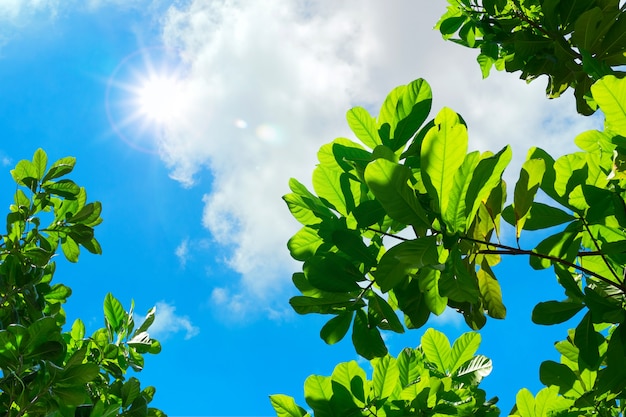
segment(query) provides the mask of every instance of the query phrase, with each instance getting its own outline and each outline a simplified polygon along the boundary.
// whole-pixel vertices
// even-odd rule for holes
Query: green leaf
[[[373,149],[382,143],[378,134],[378,127],[375,118],[371,116],[367,110],[361,107],[355,107],[348,111],[346,116],[349,127],[357,137],[360,140],[371,149]]]
[[[377,263],[376,257],[372,253],[363,241],[361,235],[356,231],[342,229],[332,232],[332,240],[336,247],[351,259],[363,263],[366,269],[368,270]]]
[[[291,257],[299,261],[305,261],[312,257],[323,243],[323,239],[319,236],[317,230],[307,226],[305,226],[298,231],[295,235],[290,238],[287,244]]]
[[[332,372],[331,379],[333,383],[334,396],[338,394],[336,387],[336,383],[340,385],[345,389],[344,393],[348,393],[350,398],[348,400],[350,408],[356,405],[362,407],[365,403],[366,399],[365,388],[365,384],[368,383],[365,371],[354,361],[344,362],[337,365]]]
[[[545,162],[540,159],[532,159],[526,161],[523,165],[520,173],[520,177],[515,186],[513,207],[515,215],[516,238],[519,240],[521,232],[532,205],[537,191],[542,181],[545,170]]]
[[[605,129],[612,131],[622,136],[626,136],[626,80],[617,78],[614,76],[610,75],[604,77],[592,85],[591,90],[594,99],[602,111],[605,115]]]
[[[361,309],[357,309],[353,327],[352,340],[357,354],[367,359],[372,359],[375,357],[381,357],[387,354],[387,349],[378,329],[376,326],[372,326],[368,323],[367,314]]]
[[[449,194],[448,206],[446,212],[442,213],[442,216],[447,228],[448,233],[453,234],[465,231],[467,220],[466,216],[467,214],[466,197],[469,186],[473,177],[473,173],[479,161],[480,155],[477,150],[466,155],[462,165],[455,174],[453,184]]]
[[[386,355],[380,358],[375,358],[372,362],[373,368],[373,374],[372,378],[374,395],[377,400],[382,400],[391,397],[394,392],[398,387],[399,374],[399,370],[395,359],[389,355]]]
[[[404,280],[409,272],[430,265],[437,265],[439,256],[436,236],[430,236],[403,242],[389,249],[380,259],[376,270],[373,274],[377,284],[383,293],[388,291],[393,288]]]
[[[389,303],[375,292],[370,290],[366,292],[365,296],[368,301],[368,313],[371,319],[375,318],[377,327],[386,330],[391,330],[398,333],[404,333],[404,328],[393,308],[389,304]]]
[[[65,175],[71,172],[74,167],[76,162],[76,158],[72,157],[64,157],[54,162],[44,177],[43,176],[42,182],[46,182],[60,177]]]
[[[481,155],[481,159],[475,169],[469,186],[468,187],[465,199],[467,224],[465,230],[468,230],[474,220],[475,215],[483,201],[487,199],[491,193],[493,189],[500,185],[503,172],[510,161],[512,157],[511,147],[507,146],[495,155],[491,156]]]
[[[438,283],[441,275],[441,272],[437,270],[429,268],[423,268],[418,273],[419,290],[424,294],[424,300],[430,311],[436,315],[441,315],[446,309],[448,298],[440,295],[439,287]]]
[[[78,258],[80,253],[80,250],[78,245],[74,239],[68,235],[61,239],[61,246],[63,253],[68,261],[75,263],[78,262]]]
[[[370,190],[386,211],[389,217],[404,224],[420,227],[426,227],[430,224],[427,216],[416,195],[414,190],[409,184],[412,177],[412,173],[410,169],[406,167],[392,162],[385,159],[378,159],[367,165],[365,172],[365,180]]]
[[[441,373],[445,374],[450,370],[451,360],[451,347],[448,338],[442,333],[434,329],[430,328],[424,334],[421,339],[421,346],[427,360],[436,366]]]
[[[595,331],[591,317],[591,312],[587,312],[575,330],[574,344],[578,347],[580,353],[579,360],[579,367],[593,370],[599,365],[600,357],[598,346],[598,338],[602,337]]]
[[[522,226],[523,230],[539,230],[552,227],[575,220],[575,217],[555,207],[549,206],[540,202],[533,202],[529,212],[528,213]],[[512,206],[508,206],[502,211],[502,216],[507,223],[515,226],[515,214]]]
[[[473,265],[467,265],[468,259],[463,259],[460,255],[459,250],[451,252],[446,264],[446,270],[442,274],[439,284],[440,294],[447,297],[452,300],[459,302],[463,302],[474,303],[478,302],[480,294],[476,277],[476,273]]]
[[[96,363],[89,363],[89,362],[71,367],[65,370],[57,380],[57,382],[63,384],[80,386],[92,381],[98,376],[100,368]]]
[[[504,319],[506,315],[506,308],[503,303],[501,288],[491,269],[483,265],[476,273],[480,294],[484,304],[484,307],[490,317],[498,319]]]
[[[578,313],[585,306],[582,303],[569,301],[549,301],[545,302],[541,302],[534,307],[532,314],[532,321],[537,324],[546,325],[550,325],[562,323],[568,320]]]
[[[333,395],[333,392],[330,378],[317,375],[311,375],[305,380],[304,389],[304,395],[306,403],[313,409],[315,417],[340,417],[332,408],[330,402]]]
[[[311,225],[319,223],[324,219],[335,217],[327,207],[326,207],[318,197],[314,195],[303,185],[296,180],[292,178],[289,181],[289,186],[293,193],[282,196],[292,214],[302,225]]]
[[[16,167],[12,170],[10,172],[14,180],[17,184],[26,186],[33,192],[37,191],[38,179],[38,172],[36,168],[31,161],[26,160],[22,160],[17,163]]]
[[[422,174],[427,190],[435,201],[434,206],[436,211],[443,214],[447,211],[451,191],[454,184],[454,178],[457,171],[461,166],[466,156],[468,144],[467,129],[461,122],[457,113],[445,107],[439,113],[435,119],[435,126],[429,130],[423,141],[421,151],[421,162]]]
[[[558,387],[561,394],[564,394],[572,389],[577,379],[576,374],[567,366],[550,360],[542,362],[539,373],[541,382],[545,385],[548,386],[554,385]]]
[[[35,151],[32,163],[35,169],[37,179],[40,180],[43,178],[46,171],[47,163],[47,155],[44,150],[40,148]]]
[[[404,90],[398,100],[394,119],[395,127],[393,127],[393,140],[390,146],[394,152],[402,149],[410,138],[416,133],[418,129],[427,118],[431,108],[432,100],[432,92],[430,87],[426,81],[422,79],[417,79],[408,84]]]
[[[535,417],[535,400],[531,392],[527,389],[523,387],[516,396],[516,404],[519,414],[523,417]]]
[[[46,191],[52,194],[60,196],[64,198],[71,199],[75,199],[79,194],[81,190],[80,187],[71,180],[60,180],[56,182],[47,182],[42,184],[42,188]]]
[[[481,337],[479,333],[472,332],[468,332],[461,335],[453,344],[450,355],[449,364],[449,370],[453,375],[459,368],[473,357],[478,349],[481,341]]]
[[[572,262],[578,254],[581,239],[574,223],[571,223],[572,227],[568,226],[569,230],[565,230],[548,237],[537,245],[533,252],[543,255]],[[530,256],[530,265],[535,269],[544,269],[549,267],[553,262],[552,260],[536,256]]]
[[[339,314],[335,317],[329,320],[322,328],[320,332],[320,336],[327,344],[331,345],[336,343],[343,339],[350,327],[354,315],[353,311],[346,311]]]
[[[132,404],[135,399],[140,395],[140,383],[138,379],[132,376],[129,380],[124,383],[121,390],[122,398],[122,407],[126,408],[127,407]]]
[[[133,337],[141,333],[146,332],[153,323],[155,319],[156,315],[156,308],[154,305],[147,313],[143,321],[139,327],[133,332]]]
[[[285,395],[279,394],[270,395],[270,400],[271,404],[275,411],[278,417],[301,417],[308,416],[308,413],[302,408],[298,406],[293,398]]]
[[[321,256],[316,255],[310,258],[304,263],[303,268],[306,277],[311,285],[321,290],[340,293],[360,290],[360,286],[356,283],[365,280],[365,278],[362,273],[346,259],[334,253],[328,253]]]
[[[478,385],[482,380],[482,379],[490,374],[493,368],[492,360],[482,355],[478,355],[467,361],[458,368],[455,373],[455,379],[463,382],[467,385]]]
[[[104,304],[104,311],[105,319],[107,323],[115,333],[116,332],[120,331],[122,326],[126,319],[126,313],[122,305],[111,293],[107,293],[105,297]]]
[[[349,176],[342,171],[340,167],[336,164],[332,166],[321,164],[313,171],[313,186],[315,191],[319,197],[326,201],[324,204],[334,209],[345,216],[355,207],[355,202],[360,201],[360,187],[358,183],[349,179]]]

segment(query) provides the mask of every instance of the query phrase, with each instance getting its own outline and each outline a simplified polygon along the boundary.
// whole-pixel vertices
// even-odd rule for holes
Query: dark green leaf
[[[334,253],[328,253],[321,256],[316,255],[310,258],[304,263],[303,268],[306,277],[311,285],[321,290],[338,293],[359,290],[360,288],[357,282],[363,281],[366,279],[359,270],[346,259]]]
[[[322,328],[320,332],[320,336],[327,344],[331,345],[336,343],[343,339],[350,327],[354,313],[351,311],[345,311],[328,321]]]
[[[532,321],[537,324],[547,325],[551,325],[565,322],[578,313],[585,305],[579,302],[563,301],[562,302],[556,301],[548,301],[546,302],[541,302],[534,307],[532,314]]]
[[[372,359],[375,357],[381,357],[387,354],[387,349],[378,329],[376,326],[372,326],[368,323],[367,314],[361,309],[357,309],[353,327],[352,340],[356,351],[359,355],[367,359]]]

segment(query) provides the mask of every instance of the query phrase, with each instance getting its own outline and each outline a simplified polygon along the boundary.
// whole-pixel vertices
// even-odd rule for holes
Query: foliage
[[[359,142],[341,137],[319,149],[319,164],[313,173],[313,193],[293,178],[290,182],[291,193],[283,197],[292,214],[304,226],[287,242],[292,258],[303,262],[302,272],[293,274],[293,281],[301,294],[289,302],[299,314],[319,313],[332,316],[319,333],[329,345],[338,342],[352,329],[352,341],[358,355],[377,361],[388,357],[381,331],[400,332],[425,325],[431,314],[440,315],[449,307],[462,314],[469,328],[481,329],[488,318],[503,319],[506,314],[499,283],[493,268],[504,255],[527,255],[534,270],[553,268],[566,299],[539,303],[533,310],[532,321],[544,325],[562,323],[576,316],[582,319],[556,347],[562,355],[561,363],[547,361],[542,364],[539,377],[547,387],[534,396],[526,389],[519,392],[512,414],[521,416],[568,415],[621,415],[626,397],[626,329],[626,162],[626,80],[607,74],[588,87],[587,100],[605,114],[604,130],[583,132],[574,139],[580,151],[555,159],[541,148],[531,147],[516,183],[511,204],[506,205],[506,185],[501,177],[512,156],[508,145],[497,152],[468,152],[467,126],[460,115],[445,107],[429,120],[432,97],[430,87],[422,78],[395,89],[387,96],[377,118],[358,106],[347,113],[347,121]],[[582,2],[544,2],[540,4],[496,2],[495,10],[506,14],[497,18],[502,23],[516,15],[514,35],[533,28],[517,11],[544,10],[551,3],[580,5],[569,17],[577,22]],[[534,248],[520,248],[522,231],[540,231],[545,238]],[[515,227],[515,242],[501,242],[501,219]],[[510,45],[503,41],[497,60],[510,63]],[[552,87],[561,92],[563,81],[558,73],[550,73]],[[414,411],[420,415],[443,414],[423,405]],[[354,415],[372,415],[366,406],[359,406]],[[590,48],[599,60],[614,57]],[[567,84],[580,89],[583,82],[574,78]],[[376,415],[406,415],[386,409]],[[467,2],[460,2],[458,8],[476,9]],[[605,26],[615,25],[623,19],[621,14]],[[449,413],[465,415],[461,406]],[[450,10],[439,25],[452,18]],[[533,50],[527,55],[544,56]],[[565,59],[557,56],[560,65]]]
[[[66,157],[55,162],[48,168],[47,154],[39,148],[31,160],[21,160],[11,172],[17,187],[7,220],[7,233],[0,236],[0,365],[0,414],[11,417],[30,416],[83,416],[100,417],[123,415],[136,417],[165,415],[159,410],[147,407],[155,392],[153,387],[141,388],[138,378],[125,376],[128,369],[139,371],[144,367],[144,353],[158,353],[161,345],[146,333],[154,318],[154,308],[149,311],[144,322],[135,329],[132,308],[128,311],[109,293],[104,300],[104,315],[105,327],[96,331],[88,338],[83,321],[76,320],[69,331],[63,331],[66,317],[62,306],[71,294],[71,288],[59,283],[52,283],[55,267],[52,260],[59,247],[69,261],[77,263],[81,246],[92,253],[101,254],[101,248],[94,235],[94,227],[101,223],[101,203],[87,201],[86,190],[65,177],[74,169],[75,157]],[[41,226],[46,219],[51,220],[48,226]]]
[[[373,375],[372,380],[367,380],[365,371],[354,361],[338,364],[330,377],[310,376],[305,383],[305,399],[316,416],[385,415],[413,415],[420,410],[438,415],[495,416],[500,412],[494,404],[497,399],[486,401],[485,392],[477,387],[482,378],[491,372],[492,364],[490,359],[475,353],[480,342],[480,335],[473,332],[462,335],[451,347],[446,335],[430,328],[423,336],[421,346],[416,349],[404,349],[396,359],[388,355],[372,360]],[[270,399],[279,417],[297,417],[308,416],[307,412],[295,404],[292,398],[284,395],[272,395]]]
[[[605,75],[625,75],[618,68],[626,64],[626,22],[625,5],[616,0],[448,0],[450,4],[448,11],[441,19],[437,25],[443,36],[467,47],[481,49],[477,59],[485,78],[492,67],[509,72],[521,71],[521,78],[530,81],[544,74],[548,76],[547,94],[551,97],[557,97],[570,87],[574,88],[578,111],[584,114],[591,114],[597,107],[590,94],[590,88],[593,82]]]

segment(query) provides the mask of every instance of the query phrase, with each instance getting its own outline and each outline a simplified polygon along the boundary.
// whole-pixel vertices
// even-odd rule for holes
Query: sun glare
[[[172,76],[152,75],[141,82],[136,91],[137,109],[141,116],[152,122],[162,124],[166,124],[176,121],[181,115],[182,99],[181,86],[180,81]]]
[[[186,94],[184,69],[176,52],[162,47],[143,48],[129,55],[120,62],[108,79],[105,100],[106,112],[113,132],[126,143],[137,150],[153,153],[158,152],[158,145],[163,136],[185,122],[185,116],[189,109],[189,98]]]

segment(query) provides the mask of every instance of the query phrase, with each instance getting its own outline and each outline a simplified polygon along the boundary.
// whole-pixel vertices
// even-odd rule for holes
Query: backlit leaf
[[[454,176],[463,163],[467,152],[468,143],[467,128],[461,123],[457,113],[447,108],[443,108],[435,119],[435,127],[431,128],[425,137],[422,144],[421,159],[422,174],[429,193],[436,201],[435,205],[437,212],[446,213],[450,196],[450,192],[454,184]]]
[[[279,394],[270,395],[270,400],[271,404],[275,411],[278,417],[301,417],[308,416],[308,413],[302,408],[298,406],[293,398],[285,395]]]
[[[481,337],[479,333],[472,332],[468,332],[461,335],[453,344],[450,355],[450,362],[449,369],[451,373],[455,373],[464,363],[472,359],[479,347],[481,341]]]
[[[440,372],[445,374],[449,371],[451,363],[451,347],[448,338],[442,333],[434,329],[430,328],[424,334],[421,339],[421,346],[428,361],[434,364]]]
[[[361,107],[355,107],[348,111],[346,116],[348,124],[357,137],[359,139],[367,146],[371,149],[373,149],[382,143],[378,135],[378,127],[375,119],[369,114],[367,110]]]
[[[395,359],[389,355],[386,355],[381,358],[377,358],[372,361],[373,368],[373,375],[372,375],[374,395],[377,399],[384,399],[390,397],[394,392],[398,386],[399,370]]]
[[[612,131],[626,137],[626,80],[617,78],[612,75],[604,77],[592,85],[591,90],[594,99],[601,109],[605,116],[605,129]]]
[[[365,180],[371,191],[386,211],[388,216],[395,220],[407,225],[413,225],[421,227],[429,225],[428,218],[424,209],[418,199],[413,188],[409,184],[412,174],[411,170],[406,167],[392,162],[385,159],[378,159],[368,164],[365,173]]]

